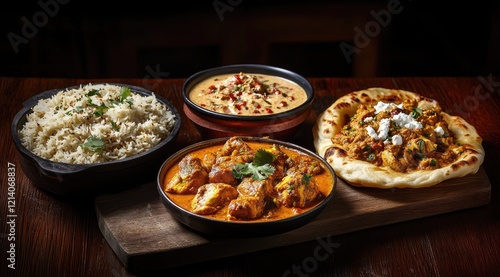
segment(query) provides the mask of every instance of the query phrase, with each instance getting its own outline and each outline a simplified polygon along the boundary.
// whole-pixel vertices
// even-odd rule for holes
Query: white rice
[[[85,164],[112,161],[121,159],[141,153],[155,146],[169,135],[174,125],[176,118],[170,109],[156,99],[155,95],[145,96],[132,92],[125,98],[121,91],[126,87],[107,84],[93,85],[89,84],[75,89],[61,91],[50,98],[41,100],[32,108],[33,112],[27,116],[27,121],[19,133],[23,145],[33,153],[43,158],[53,161],[71,164]],[[97,149],[94,144],[90,140],[97,141]]]

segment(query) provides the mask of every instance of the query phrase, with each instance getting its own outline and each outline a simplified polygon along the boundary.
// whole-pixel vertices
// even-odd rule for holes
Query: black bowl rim
[[[182,96],[185,104],[190,108],[205,115],[208,115],[220,119],[233,121],[237,120],[246,121],[263,121],[289,117],[293,115],[299,114],[304,110],[311,105],[314,99],[314,90],[310,82],[304,77],[295,72],[282,68],[268,65],[258,64],[234,64],[206,69],[196,73],[187,78],[182,87]],[[267,74],[281,77],[287,79],[296,83],[303,88],[308,96],[307,100],[299,106],[289,111],[266,115],[252,116],[225,114],[205,109],[196,104],[189,99],[188,93],[192,86],[211,76],[223,74],[236,73],[238,72]]]
[[[163,147],[175,138],[181,126],[181,117],[178,111],[169,101],[157,94],[151,91],[141,87],[127,84],[110,82],[102,82],[83,84],[71,86],[64,88],[47,90],[31,97],[23,103],[23,107],[14,117],[11,126],[11,133],[17,149],[24,155],[37,162],[38,165],[45,170],[56,173],[74,173],[92,168],[105,168],[112,167],[118,164],[124,164],[129,161],[138,160]],[[156,145],[144,152],[123,159],[98,163],[88,164],[71,164],[53,161],[46,159],[35,154],[26,148],[22,143],[18,133],[18,127],[22,128],[19,124],[20,120],[28,115],[32,109],[41,99],[45,99],[51,97],[61,91],[69,90],[88,85],[106,85],[106,84],[126,87],[130,88],[133,92],[138,93],[144,96],[149,96],[154,93],[156,99],[166,105],[174,115],[176,119],[171,132],[166,138]]]
[[[216,138],[199,142],[186,147],[173,154],[164,161],[159,170],[157,177],[157,188],[163,203],[167,202],[170,207],[181,213],[184,218],[195,218],[197,222],[194,225],[187,222],[180,222],[198,231],[204,232],[208,229],[220,230],[222,226],[225,229],[224,234],[231,232],[233,229],[241,230],[241,228],[252,227],[248,231],[253,231],[261,233],[273,233],[273,230],[267,230],[263,227],[275,227],[280,233],[284,229],[292,229],[296,227],[293,223],[303,222],[304,218],[311,217],[311,219],[319,214],[327,205],[333,197],[338,185],[338,179],[336,173],[329,163],[325,161],[322,157],[312,151],[298,145],[292,143],[274,139],[259,137],[237,136],[245,141],[253,141],[279,144],[289,148],[301,151],[314,157],[323,162],[324,166],[329,170],[333,177],[334,184],[331,191],[320,204],[305,212],[298,215],[282,219],[275,220],[254,222],[250,221],[225,221],[211,218],[196,214],[179,206],[167,196],[162,187],[163,182],[162,178],[164,167],[170,162],[178,159],[182,156],[194,150],[200,149],[208,146],[220,144],[226,141],[230,137]],[[204,230],[195,227],[200,222],[206,225]],[[214,228],[209,227],[213,224]],[[286,228],[289,224],[290,228]]]

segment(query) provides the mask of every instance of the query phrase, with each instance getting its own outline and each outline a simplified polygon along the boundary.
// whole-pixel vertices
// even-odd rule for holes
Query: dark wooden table
[[[324,110],[340,96],[352,91],[372,87],[383,87],[410,90],[438,100],[446,111],[461,116],[476,127],[483,140],[486,156],[483,164],[492,186],[492,196],[489,205],[324,238],[323,243],[329,243],[327,255],[317,256],[319,247],[324,247],[318,240],[171,269],[163,276],[308,276],[407,276],[500,276],[500,211],[499,190],[500,172],[497,159],[500,155],[500,87],[499,78],[488,76],[455,78],[318,78],[310,79],[316,93],[313,110],[300,132],[290,141],[313,150],[311,129],[318,114]],[[93,198],[75,201],[56,196],[39,189],[32,184],[23,173],[10,131],[11,120],[27,98],[46,90],[99,81],[123,83],[145,87],[164,97],[182,112],[181,89],[184,79],[118,79],[96,80],[73,79],[9,78],[0,78],[2,163],[1,179],[0,208],[1,219],[0,276],[136,276],[124,267],[104,238],[97,224]],[[202,139],[186,117],[182,115],[183,124],[174,147],[179,149]],[[15,191],[9,188],[9,168],[15,168]]]

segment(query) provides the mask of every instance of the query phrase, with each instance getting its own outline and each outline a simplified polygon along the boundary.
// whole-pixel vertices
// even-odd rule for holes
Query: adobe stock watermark
[[[160,64],[156,64],[155,69],[151,68],[148,64],[145,68],[145,69],[148,73],[143,78],[143,87],[149,90],[154,90],[158,87],[159,83],[156,79],[160,79],[168,77],[171,74],[168,72],[164,72],[160,71]]]
[[[294,264],[287,270],[282,274],[282,277],[291,276],[304,276],[306,277],[318,270],[319,263],[325,261],[331,257],[333,257],[334,252],[340,245],[339,243],[335,243],[331,241],[331,237],[327,237],[326,239],[320,238],[315,239],[318,243],[318,244],[313,251],[312,255],[307,257],[302,260],[301,264]]]
[[[8,231],[6,238],[7,242],[7,251],[6,249],[7,256],[6,258],[8,262],[7,267],[10,269],[15,269],[16,265],[16,221],[17,217],[16,208],[16,165],[8,161],[6,170],[7,172],[7,203],[7,207],[6,223]]]
[[[485,101],[495,94],[500,95],[500,82],[495,82],[493,79],[493,75],[489,74],[486,78],[482,76],[478,76],[477,78],[480,84],[477,85],[474,89],[474,93],[465,97],[461,103],[454,103],[453,107],[449,110],[445,112],[457,115],[465,119],[469,118],[468,117],[468,112],[472,112],[477,111],[480,107],[480,103]]]
[[[403,11],[403,7],[399,0],[390,0],[387,4],[387,9],[384,9],[377,12],[373,10],[370,11],[370,15],[375,19],[366,23],[363,30],[357,26],[354,28],[355,34],[353,39],[354,45],[352,45],[346,42],[341,42],[339,46],[341,49],[347,62],[350,64],[352,61],[352,54],[359,54],[362,50],[368,46],[373,38],[378,36],[381,32],[383,27],[387,27],[390,23],[393,15],[399,14]]]
[[[221,22],[224,21],[224,13],[229,11],[230,12],[234,11],[235,7],[239,5],[244,1],[242,0],[228,0],[224,1],[220,0],[214,0],[212,3],[213,6]]]
[[[69,0],[41,0],[37,2],[41,9],[33,14],[31,20],[24,16],[21,19],[23,24],[20,31],[20,34],[12,32],[7,33],[7,37],[16,55],[19,51],[20,44],[27,44],[29,40],[36,36],[40,28],[46,26],[51,18],[58,14],[60,6],[69,3]]]

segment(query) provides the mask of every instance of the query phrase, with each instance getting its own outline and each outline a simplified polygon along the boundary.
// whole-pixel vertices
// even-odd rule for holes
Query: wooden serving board
[[[219,238],[197,233],[177,222],[164,207],[160,199],[154,181],[120,193],[101,195],[96,198],[95,205],[99,226],[106,240],[127,269],[134,271],[141,271],[162,269],[205,261],[303,242],[364,229],[485,205],[491,201],[491,185],[483,167],[476,174],[446,181],[434,187],[415,189],[389,189],[359,188],[348,185],[340,179],[332,200],[322,213],[311,222],[297,229],[288,232],[270,236],[246,238]]]

